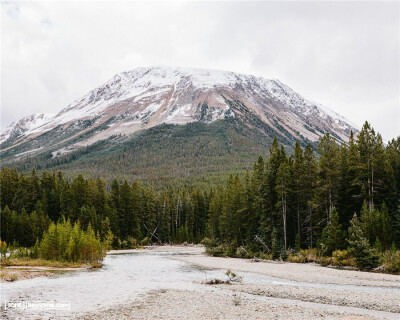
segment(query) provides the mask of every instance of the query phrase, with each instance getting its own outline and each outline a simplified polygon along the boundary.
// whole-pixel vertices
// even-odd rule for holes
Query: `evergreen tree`
[[[289,181],[290,175],[288,161],[286,158],[281,163],[278,170],[277,177],[276,192],[278,196],[278,200],[276,204],[277,208],[282,214],[283,228],[284,248],[286,251],[287,247],[287,200],[289,189]]]
[[[362,202],[361,191],[361,184],[359,179],[360,165],[360,159],[358,150],[355,141],[353,131],[351,131],[348,147],[344,144],[341,148],[340,157],[340,189],[338,203],[338,208],[340,213],[339,219],[344,228],[348,228],[351,219],[354,213],[360,211]]]
[[[132,193],[131,189],[126,180],[125,180],[123,184],[121,185],[120,190],[120,199],[119,213],[119,219],[120,227],[119,225],[120,232],[120,236],[124,239],[131,235],[131,230],[133,227],[134,218]]]
[[[321,244],[320,244],[323,254],[328,256],[332,255],[332,252],[337,250],[342,247],[342,242],[343,238],[342,233],[342,227],[339,223],[339,215],[334,206],[331,212],[331,218],[328,224],[323,231],[321,238]]]
[[[301,226],[302,224],[301,213],[306,206],[304,202],[303,191],[301,188],[302,184],[302,180],[304,175],[304,162],[303,151],[297,139],[296,142],[294,155],[293,172],[293,179],[294,184],[293,191],[295,199],[296,221],[296,239],[298,234],[299,241],[299,245],[301,242]]]
[[[352,218],[348,232],[348,237],[347,241],[349,245],[348,250],[350,254],[356,258],[356,264],[359,268],[364,269],[368,269],[372,268],[376,266],[378,262],[378,257],[374,253],[367,238],[365,238],[361,227],[356,214],[354,214],[353,218]]]
[[[321,194],[323,194],[323,200],[326,212],[327,212],[327,217],[326,221],[329,222],[330,216],[331,211],[334,206],[336,202],[338,182],[339,178],[339,149],[335,139],[331,137],[329,133],[327,133],[319,140],[318,150],[320,154],[319,165],[319,186]]]
[[[220,231],[219,222],[221,213],[223,209],[223,188],[220,186],[218,186],[210,201],[209,212],[208,229],[207,236],[211,238],[212,239],[220,239]]]
[[[384,175],[384,169],[382,168],[384,165],[384,149],[382,139],[380,135],[375,133],[375,132],[368,122],[365,122],[362,129],[359,134],[357,143],[360,156],[360,180],[363,186],[363,189],[365,193],[364,198],[367,199],[369,211],[372,212],[374,205],[374,199],[377,188],[381,188],[382,179]]]
[[[313,151],[310,144],[308,144],[305,150],[304,157],[304,175],[301,181],[301,188],[303,192],[304,199],[307,205],[305,211],[304,228],[306,236],[307,241],[307,245],[312,249],[315,242],[314,233],[315,219],[314,210],[315,206],[314,201],[314,195],[317,183],[317,162]]]

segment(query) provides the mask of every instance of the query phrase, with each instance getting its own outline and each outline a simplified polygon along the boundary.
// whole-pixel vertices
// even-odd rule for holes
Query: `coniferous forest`
[[[1,168],[1,241],[9,246],[34,248],[41,242],[42,256],[49,256],[49,236],[60,230],[83,232],[91,235],[92,242],[99,246],[111,241],[114,248],[131,248],[150,243],[202,243],[206,245],[208,253],[215,255],[288,259],[292,261],[310,261],[312,255],[320,257],[320,262],[354,264],[361,268],[377,267],[384,257],[387,264],[392,261],[390,272],[400,271],[400,205],[400,137],[384,143],[381,136],[366,122],[357,136],[351,134],[348,144],[338,145],[334,137],[328,134],[321,137],[316,151],[309,145],[303,149],[297,141],[292,155],[288,155],[275,139],[270,147],[269,157],[255,159],[253,170],[247,172],[243,180],[233,172],[224,186],[209,188],[200,187],[180,188],[173,185],[157,191],[138,182],[117,181],[107,184],[101,179],[85,179],[81,174],[73,179],[65,178],[61,172],[37,172],[33,170],[28,176],[13,169]],[[51,258],[64,259],[73,257],[71,251],[57,254]]]

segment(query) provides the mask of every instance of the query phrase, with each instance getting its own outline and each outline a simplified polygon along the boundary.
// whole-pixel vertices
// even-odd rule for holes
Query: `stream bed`
[[[215,287],[207,286],[201,282],[216,278],[226,280],[225,270],[213,269],[203,269],[172,258],[177,255],[190,254],[190,248],[186,251],[173,251],[141,252],[107,255],[102,268],[85,271],[73,271],[60,274],[55,274],[49,277],[42,277],[1,284],[1,319],[28,319],[62,317],[70,318],[90,312],[95,312],[119,305],[123,305],[142,298],[151,290],[164,289],[171,289],[199,291],[215,290]],[[341,285],[316,284],[291,281],[253,273],[240,272],[244,283],[255,284],[270,284],[286,286],[311,286],[346,290],[375,291],[400,293],[400,289],[369,287],[361,287]],[[26,310],[10,309],[5,310],[4,306],[7,301],[17,302],[22,301],[45,301],[68,302],[71,308],[59,310],[40,310],[30,309]],[[379,314],[385,318],[384,312]],[[261,299],[259,296],[253,299]],[[219,289],[223,293],[224,289]]]

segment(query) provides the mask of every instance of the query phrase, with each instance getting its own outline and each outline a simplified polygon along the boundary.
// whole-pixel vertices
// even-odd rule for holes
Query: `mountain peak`
[[[226,71],[207,69],[155,66],[157,67],[142,67],[116,74],[106,83],[92,90],[53,116],[37,115],[26,117],[13,124],[1,133],[1,142],[5,142],[9,145],[20,144],[27,141],[37,140],[43,133],[56,130],[70,132],[74,138],[73,148],[89,145],[116,135],[130,135],[138,131],[166,123],[182,125],[192,122],[201,121],[206,123],[233,118],[262,132],[271,132],[291,140],[315,141],[326,132],[330,132],[340,141],[346,141],[351,130],[357,131],[351,123],[331,110],[307,100],[277,79],[270,79]],[[48,141],[49,146],[53,142]]]

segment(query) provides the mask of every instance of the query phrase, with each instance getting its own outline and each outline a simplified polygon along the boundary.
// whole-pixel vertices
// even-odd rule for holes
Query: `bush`
[[[304,257],[306,262],[317,262],[318,258],[317,255],[317,251],[314,247],[314,249],[308,249],[300,250],[300,255]]]
[[[150,238],[146,237],[141,241],[141,244],[142,246],[149,245],[149,239]]]
[[[215,257],[223,256],[225,252],[225,250],[224,246],[220,245],[219,246],[206,248],[206,253],[212,256],[217,256]]]
[[[318,263],[322,266],[324,266],[324,267],[332,264],[332,259],[331,257],[327,257],[323,256],[318,259]]]
[[[343,265],[343,261],[349,258],[349,254],[347,250],[337,250],[332,252],[333,264],[334,265],[338,266],[342,266]]]
[[[287,261],[289,262],[296,263],[305,263],[306,261],[305,257],[299,254],[290,254],[288,257]]]
[[[235,257],[236,249],[236,247],[231,245],[224,246],[225,250],[224,251],[224,256],[233,257]]]
[[[249,258],[248,254],[243,250],[242,250],[239,246],[236,250],[235,256],[239,258]]]
[[[284,261],[286,261],[288,258],[288,253],[287,251],[283,249],[280,254],[280,258]]]
[[[396,251],[390,251],[388,250],[383,254],[382,261],[384,265],[384,271],[390,273],[400,273],[400,250]]]
[[[203,239],[200,243],[206,247],[206,248],[215,247],[217,246],[217,244],[216,240],[212,240],[212,239],[206,237],[206,238]]]
[[[131,236],[130,235],[127,239],[127,245],[129,249],[134,249],[138,247],[138,244],[136,239]]]
[[[267,254],[269,253],[261,253],[257,256],[261,259],[266,260],[273,260],[273,254],[271,253]]]

